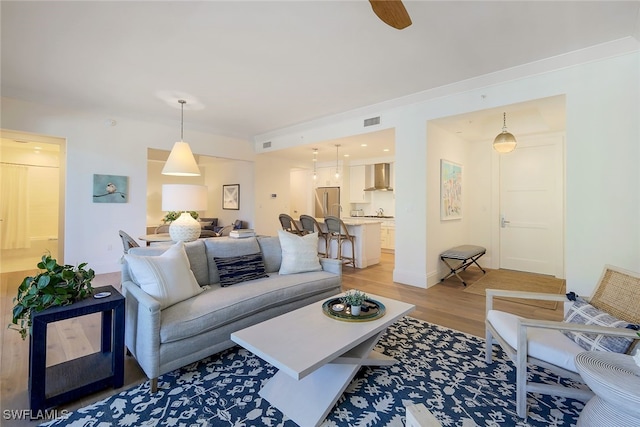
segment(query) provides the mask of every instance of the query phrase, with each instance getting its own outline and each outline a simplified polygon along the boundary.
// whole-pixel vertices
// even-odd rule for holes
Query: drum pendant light
[[[517,143],[516,139],[513,134],[509,133],[506,126],[506,111],[503,115],[503,125],[502,132],[495,137],[493,144],[493,149],[499,153],[508,153],[512,151],[516,148]]]
[[[161,173],[164,175],[181,176],[200,176],[200,172],[199,168],[188,143],[183,141],[184,105],[187,102],[184,100],[177,100],[181,105],[181,140],[175,143]]]

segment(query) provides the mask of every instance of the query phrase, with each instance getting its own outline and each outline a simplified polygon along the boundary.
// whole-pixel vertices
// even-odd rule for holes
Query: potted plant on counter
[[[364,292],[357,290],[351,290],[347,291],[343,297],[341,297],[341,302],[346,305],[350,306],[351,315],[355,316],[359,316],[361,311],[361,307],[367,298],[367,296]]]
[[[70,265],[60,265],[49,255],[43,255],[37,266],[41,271],[37,275],[24,278],[18,289],[17,296],[13,299],[14,305],[12,315],[12,323],[9,327],[20,332],[23,339],[31,332],[32,321],[31,317],[32,313],[41,311],[54,306],[69,305],[93,293],[91,282],[95,276],[94,270],[85,268],[88,263],[82,263],[76,268]]]

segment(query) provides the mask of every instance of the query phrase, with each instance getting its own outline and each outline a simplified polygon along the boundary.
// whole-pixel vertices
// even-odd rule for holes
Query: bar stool
[[[320,225],[315,218],[309,215],[302,214],[304,215],[300,215],[300,221],[302,228],[302,232],[305,234],[309,234],[317,232],[319,238],[322,238],[325,242],[325,253],[319,252],[317,253],[325,258],[329,257],[329,232],[323,232]]]
[[[289,215],[283,213],[279,215],[279,220],[284,231],[286,231],[298,235],[303,235],[302,231],[298,227],[294,219]]]
[[[350,264],[355,268],[355,236],[350,235],[345,224],[340,218],[333,216],[326,216],[325,221],[329,236],[329,245],[332,240],[337,240],[337,259],[342,260],[345,265]],[[342,255],[342,244],[347,241],[350,242],[352,247],[352,257],[346,257]]]

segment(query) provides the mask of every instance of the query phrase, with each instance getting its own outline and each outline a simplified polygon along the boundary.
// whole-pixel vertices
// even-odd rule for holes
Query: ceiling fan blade
[[[394,28],[399,29],[404,29],[412,24],[411,18],[400,0],[369,0],[369,1],[374,12],[382,21]]]

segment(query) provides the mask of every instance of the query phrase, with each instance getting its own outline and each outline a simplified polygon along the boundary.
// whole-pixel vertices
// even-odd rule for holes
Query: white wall
[[[291,205],[290,184],[290,173],[292,165],[288,161],[265,156],[256,156],[255,167],[255,229],[258,234],[269,235],[277,235],[277,230],[282,229],[278,218],[280,213],[286,213],[290,212]],[[275,198],[270,197],[273,194],[277,194]]]
[[[109,116],[6,98],[2,98],[1,128],[66,138],[66,159],[65,216],[64,233],[65,243],[64,262],[70,264],[85,262],[98,273],[119,271],[122,246],[118,233],[119,228],[135,237],[145,234],[146,222],[147,148],[171,150],[181,123],[151,122],[116,116]],[[253,149],[247,141],[190,130],[187,121],[185,127],[185,139],[189,142],[194,153],[251,161],[254,157]],[[107,174],[129,176],[129,202],[124,204],[92,203],[92,184],[93,174]],[[248,178],[242,189],[250,200],[240,201],[249,208],[245,215],[251,215],[252,178]],[[116,119],[117,126],[105,125],[105,119]],[[252,222],[252,217],[241,218]]]
[[[216,162],[206,168],[207,183],[210,196],[207,216],[217,217],[219,225],[227,225],[231,224],[238,219],[247,222],[248,228],[253,228],[254,224],[254,167],[253,162],[229,160],[221,162]],[[240,184],[239,210],[226,210],[222,208],[222,185]]]
[[[425,147],[432,142],[425,132],[428,120],[551,96],[566,95],[567,102],[566,143],[566,202],[565,257],[567,288],[588,296],[599,276],[604,264],[609,263],[640,272],[640,170],[637,166],[640,160],[640,56],[636,40],[624,40],[619,43],[612,43],[465,81],[406,98],[409,105],[397,106],[400,101],[395,99],[386,109],[382,104],[255,137],[256,151],[262,151],[262,141],[272,141],[272,150],[289,147],[302,139],[308,143],[363,133],[362,119],[373,115],[381,115],[381,125],[376,130],[391,127],[396,128],[396,263],[394,273],[394,281],[426,287],[435,250],[428,249],[434,244],[427,226],[427,207],[431,200],[426,171],[432,165]],[[261,180],[263,170],[256,170],[257,181]]]
[[[469,240],[469,223],[476,213],[471,208],[470,188],[474,178],[472,164],[476,163],[476,159],[468,157],[469,143],[433,124],[427,124],[427,138],[430,142],[427,147],[427,175],[426,179],[427,197],[427,232],[429,243],[427,249],[426,267],[429,285],[437,283],[448,269],[444,270],[439,259],[439,254],[452,247],[465,244],[480,244]],[[462,218],[453,220],[440,220],[440,161],[443,159],[462,165]]]

